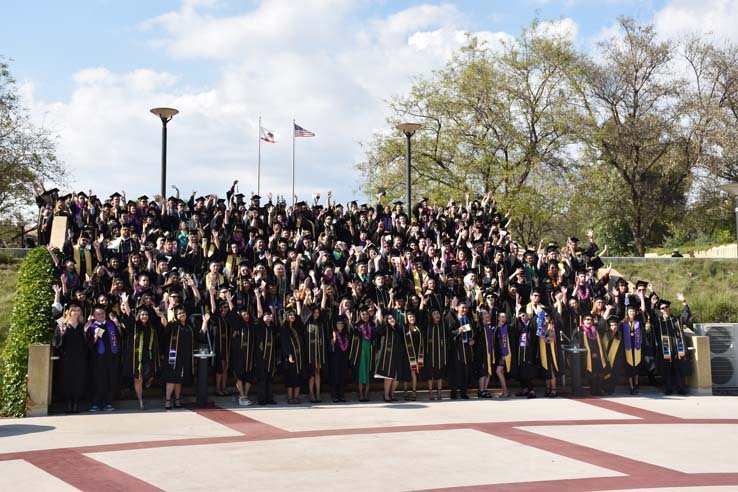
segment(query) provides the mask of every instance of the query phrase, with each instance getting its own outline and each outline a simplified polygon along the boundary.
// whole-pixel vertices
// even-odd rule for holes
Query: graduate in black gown
[[[232,311],[233,307],[232,298],[229,291],[226,295],[227,300],[211,300],[211,304],[215,305],[209,324],[209,329],[211,333],[214,354],[213,363],[215,374],[216,395],[221,396],[227,396],[227,384],[229,365],[229,358],[231,346],[231,338],[233,330],[233,326],[237,317],[236,313]]]
[[[304,332],[305,361],[305,369],[308,376],[308,385],[309,397],[311,402],[319,402],[321,391],[321,371],[326,362],[326,347],[329,335],[332,330],[326,317],[316,304],[305,309],[307,312],[303,318]]]
[[[560,321],[555,318],[549,308],[544,308],[537,320],[538,328],[537,332],[538,338],[538,351],[539,361],[546,384],[546,392],[544,396],[549,397],[554,397],[558,396],[557,387],[557,377],[559,373],[559,333],[561,329]]]
[[[384,314],[383,319],[376,327],[376,333],[380,338],[376,364],[376,377],[383,379],[384,391],[384,402],[396,401],[394,395],[400,375],[402,360],[402,352],[404,347],[402,326],[397,321],[394,310]]]
[[[162,371],[162,381],[166,384],[165,391],[166,402],[164,408],[168,410],[172,408],[172,395],[175,399],[174,408],[181,408],[181,394],[183,385],[188,386],[193,384],[195,367],[194,358],[195,342],[202,342],[207,340],[208,321],[211,319],[209,314],[204,314],[201,328],[196,328],[188,318],[186,309],[182,305],[174,308],[175,321],[169,323],[163,328],[161,337],[165,351],[165,360]]]
[[[684,332],[684,325],[691,317],[691,311],[683,295],[678,292],[677,297],[683,305],[683,310],[679,318],[672,315],[670,308],[671,302],[663,299],[658,301],[659,312],[651,314],[651,325],[655,335],[656,351],[655,357],[658,361],[665,384],[665,395],[671,395],[675,388],[680,395],[685,395],[687,391],[684,379],[691,374],[691,364],[688,353],[688,344]]]
[[[421,329],[417,326],[418,317],[416,311],[408,311],[406,314],[406,322],[403,331],[403,345],[404,349],[402,354],[401,379],[403,383],[404,400],[417,401],[417,386],[418,378],[424,366],[425,352],[425,345]],[[411,382],[412,396],[407,393],[407,382]]]
[[[625,318],[621,323],[621,329],[623,344],[624,363],[623,367],[628,380],[631,394],[638,394],[639,386],[639,372],[641,365],[644,342],[644,327],[642,323],[642,316],[639,316],[635,306],[629,306]]]
[[[349,365],[349,347],[351,338],[348,332],[346,316],[336,316],[334,319],[334,326],[330,343],[330,362],[332,393],[333,403],[346,402],[344,391],[346,378]]]
[[[447,365],[447,342],[446,329],[440,309],[436,306],[431,306],[429,320],[425,332],[424,338],[426,343],[424,364],[425,376],[428,381],[429,397],[432,401],[433,399],[442,400],[441,394]],[[434,391],[434,382],[436,383]]]
[[[125,317],[122,325],[124,341],[122,376],[132,379],[139,404],[140,409],[144,409],[143,396],[143,390],[144,384],[148,387],[153,379],[159,372],[159,344],[158,335],[151,322],[149,308],[142,306],[136,309],[135,316],[131,314],[127,301],[121,303],[121,308]]]
[[[255,341],[256,347],[254,361],[254,366],[257,382],[258,401],[259,405],[276,404],[273,394],[272,383],[276,370],[276,360],[278,356],[278,329],[274,322],[272,311],[267,311],[263,313],[262,318],[255,326]]]
[[[238,317],[233,326],[230,356],[230,366],[236,381],[236,387],[239,394],[239,406],[247,406],[251,405],[248,395],[253,378],[255,342],[255,328],[249,308],[246,304],[242,304],[238,309]]]
[[[611,316],[608,321],[609,323],[609,329],[601,338],[603,349],[607,363],[607,370],[604,376],[604,390],[607,395],[613,395],[616,387],[622,376],[624,361],[622,337],[622,333],[617,316]]]
[[[285,387],[287,388],[287,404],[297,404],[301,402],[299,397],[300,387],[303,381],[304,369],[303,326],[296,313],[293,309],[288,309],[285,313],[285,319],[279,328],[279,337],[281,342],[283,375]]]
[[[590,392],[592,396],[602,396],[602,381],[607,368],[607,361],[605,357],[605,353],[598,329],[595,325],[591,314],[587,314],[583,316],[583,323],[580,328],[580,338],[585,349],[586,349],[584,369],[589,380]]]
[[[450,311],[445,318],[447,334],[449,341],[449,361],[450,365],[449,380],[451,388],[451,399],[469,399],[467,391],[471,371],[473,367],[474,327],[474,321],[468,310],[467,301],[461,300],[451,307],[455,309]]]
[[[507,377],[510,373],[512,368],[512,358],[511,331],[508,325],[507,316],[505,312],[501,311],[497,313],[497,323],[494,330],[495,364],[495,373],[501,385],[502,393],[497,397],[502,398],[506,398],[510,396],[507,384]]]
[[[527,312],[518,305],[518,315],[514,327],[513,334],[513,363],[512,368],[513,376],[517,377],[520,383],[520,390],[515,396],[526,396],[530,399],[536,397],[533,380],[538,370],[537,359],[538,361],[537,325],[535,320],[530,319]]]
[[[92,406],[90,411],[101,409],[108,411],[114,410],[112,403],[113,395],[117,387],[120,370],[120,355],[122,351],[120,324],[115,313],[111,312],[107,320],[105,307],[101,305],[95,305],[92,312],[93,320],[87,322],[89,326],[85,329],[92,335],[92,341],[90,357],[90,368],[92,372]]]
[[[78,413],[80,400],[85,396],[87,378],[89,335],[89,328],[83,323],[81,315],[82,311],[80,306],[75,303],[71,303],[66,306],[64,313],[64,322],[58,324],[53,335],[52,344],[60,358],[59,364],[60,372],[59,380],[61,388],[61,394],[65,401],[67,413]]]
[[[478,378],[478,389],[477,396],[480,398],[491,398],[491,394],[488,390],[488,385],[492,375],[494,374],[496,365],[495,331],[495,327],[492,320],[492,313],[487,309],[482,309],[480,317],[480,321],[475,335],[476,341],[474,358],[476,371]]]

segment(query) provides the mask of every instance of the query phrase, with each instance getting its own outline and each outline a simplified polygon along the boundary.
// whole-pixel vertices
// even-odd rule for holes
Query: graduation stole
[[[510,372],[512,359],[509,340],[509,336],[507,324],[502,324],[504,325],[498,327],[500,339],[501,347],[501,351],[502,357],[505,362],[505,366],[508,373]]]
[[[606,338],[608,342],[606,350],[607,354],[607,359],[611,367],[614,367],[617,354],[621,341],[615,332],[612,337],[613,338],[607,337]],[[604,377],[609,378],[611,374],[609,374]]]
[[[442,319],[439,325],[432,324],[429,329],[428,337],[428,341],[430,345],[431,361],[431,367],[435,369],[440,369],[446,366],[446,340],[445,327]]]
[[[548,357],[546,349],[546,344],[550,345],[551,351],[551,356],[553,369],[558,370],[555,329],[550,325],[546,330],[544,335],[539,336],[539,347],[541,359],[541,364],[545,371],[549,369]]]
[[[485,338],[485,352],[487,363],[487,375],[490,376],[493,374],[493,367],[495,363],[494,349],[494,345],[495,327],[488,325],[483,326],[483,331]]]
[[[81,264],[82,259],[81,256],[85,257],[84,258],[85,266],[84,270],[78,270],[80,277],[82,277],[86,274],[92,277],[93,275],[93,271],[92,256],[90,251],[86,249],[83,249],[83,255],[80,254],[80,248],[77,244],[73,248],[73,257],[78,269]]]
[[[303,362],[302,359],[302,354],[299,341],[300,336],[294,326],[288,325],[288,330],[290,341],[293,350],[295,362],[297,369],[298,373],[302,371]]]
[[[253,333],[248,325],[244,325],[241,329],[240,338],[240,348],[242,352],[246,348],[245,364],[245,371],[249,371],[253,366]]]
[[[306,326],[308,343],[308,361],[312,364],[316,362],[323,362],[318,355],[321,353],[322,343],[321,343],[323,339],[321,335],[323,331],[319,321],[317,322],[311,318]]]
[[[133,367],[132,367],[134,375],[137,368],[139,373],[139,378],[143,378],[142,370],[142,366],[144,350],[145,331],[137,331],[138,326],[138,322],[134,322],[134,329],[133,340],[136,341],[136,336],[138,333],[139,337],[138,344],[133,346],[135,352],[132,358]],[[149,354],[151,354],[154,338],[153,340],[153,333],[149,340],[148,346],[148,350]],[[138,355],[138,365],[136,368],[136,355]]]
[[[405,333],[405,344],[411,370],[413,372],[417,374],[424,366],[424,347],[422,337],[417,327],[415,327],[415,331],[419,333],[420,337],[419,345],[417,349],[415,348],[412,337],[413,333],[412,329],[408,329]]]
[[[274,338],[273,327],[270,325],[265,325],[265,335],[263,345],[261,348],[263,357],[268,371],[272,370],[273,359],[274,351]]]
[[[676,350],[678,359],[684,359],[686,355],[684,340],[681,324],[677,320],[676,328],[674,328],[674,322],[672,316],[667,320],[659,320],[659,324],[662,342],[662,351],[664,360],[672,360],[673,350],[671,346],[671,339],[670,332],[666,324],[669,323],[676,338]]]
[[[414,271],[412,275],[413,276],[414,286],[415,292],[419,295],[421,294],[422,290],[422,286],[423,278],[422,271],[418,272],[419,271]]]
[[[524,330],[520,330],[520,333],[518,345],[518,361],[531,362],[526,360],[526,349],[529,345],[530,341],[528,338],[528,329],[530,325],[531,321],[529,319],[528,324],[523,323]]]
[[[392,358],[392,354],[394,350],[394,334],[395,336],[394,330],[402,330],[398,323],[394,329],[387,324],[386,333],[384,339],[384,353],[383,366],[386,367],[387,358],[389,353],[390,361]],[[392,330],[392,345],[389,344],[390,334]]]
[[[226,263],[226,267],[230,273],[231,274],[233,274],[237,272],[239,260],[241,258],[237,255],[230,254],[227,256]]]
[[[641,347],[642,339],[640,322],[637,320],[633,323],[623,322],[623,331],[625,350],[625,358],[628,365],[635,367],[639,365],[641,361]]]
[[[225,320],[220,316],[215,317],[217,322],[218,332],[218,338],[220,347],[222,352],[226,358],[230,355],[230,338],[228,335],[228,325]]]
[[[594,333],[594,339],[597,343],[600,361],[603,369],[607,366],[606,365],[602,348],[602,344],[598,334],[593,326],[590,332],[586,327],[582,326],[581,329],[584,335],[584,344],[587,351],[587,363],[586,368],[587,372],[592,372],[592,363],[591,350],[589,340],[589,336],[588,332]]]

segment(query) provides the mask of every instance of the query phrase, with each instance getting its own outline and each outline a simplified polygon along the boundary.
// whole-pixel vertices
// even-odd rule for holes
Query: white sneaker
[[[250,406],[252,403],[248,398],[244,397],[239,397],[239,403],[238,401],[239,406],[244,406],[242,407]]]

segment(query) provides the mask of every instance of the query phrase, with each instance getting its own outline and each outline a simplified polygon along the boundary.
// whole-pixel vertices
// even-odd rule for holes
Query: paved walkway
[[[120,410],[110,413],[0,420],[0,490],[43,491],[136,491],[321,490],[374,490],[384,492],[415,490],[522,491],[659,490],[706,491],[738,490],[738,397],[666,397],[655,394],[596,399],[526,399],[330,404],[240,408],[224,398],[208,409],[156,410]]]

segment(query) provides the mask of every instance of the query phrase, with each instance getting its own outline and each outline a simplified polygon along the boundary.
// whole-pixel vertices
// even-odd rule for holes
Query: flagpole
[[[292,142],[293,140],[292,151],[292,201],[293,207],[295,204],[295,147],[295,120],[293,117]]]
[[[258,119],[259,124],[258,133],[258,150],[257,173],[257,195],[261,194],[260,193],[260,164],[261,158],[260,154],[261,144],[261,115]]]

